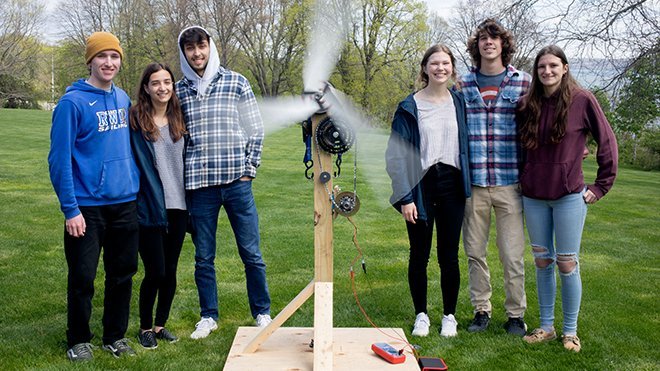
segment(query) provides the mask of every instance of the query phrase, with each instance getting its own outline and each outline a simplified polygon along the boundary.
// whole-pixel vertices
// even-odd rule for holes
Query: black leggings
[[[465,201],[461,174],[460,170],[448,165],[439,163],[432,166],[422,180],[423,191],[428,219],[426,221],[418,220],[416,224],[406,222],[410,245],[410,254],[408,270],[408,279],[411,293],[416,313],[427,312],[427,269],[432,242],[434,221],[437,229],[437,252],[441,275],[441,286],[443,302],[443,314],[455,314],[460,284],[460,274],[458,256],[458,251],[460,235],[464,213]]]
[[[176,274],[178,262],[186,232],[188,212],[184,210],[167,209],[168,227],[140,227],[140,237],[139,252],[143,262],[145,271],[144,278],[140,287],[139,301],[140,327],[146,330],[154,326],[164,327],[169,315],[176,289]],[[155,321],[152,322],[153,308],[158,295],[158,301],[156,312]]]

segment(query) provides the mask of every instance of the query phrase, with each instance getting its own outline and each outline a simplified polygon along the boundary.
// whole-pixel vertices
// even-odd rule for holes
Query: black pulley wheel
[[[327,183],[331,178],[330,172],[322,171],[319,177],[319,181],[323,184]]]
[[[319,124],[315,133],[316,141],[321,149],[329,153],[336,154],[343,153],[349,150],[355,142],[355,134],[348,124],[337,120],[326,117]]]

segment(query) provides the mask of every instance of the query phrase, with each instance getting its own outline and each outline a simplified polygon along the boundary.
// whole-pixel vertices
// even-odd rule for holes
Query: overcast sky
[[[429,10],[434,11],[444,18],[449,18],[450,13],[452,8],[458,3],[458,0],[421,0],[427,3]]]

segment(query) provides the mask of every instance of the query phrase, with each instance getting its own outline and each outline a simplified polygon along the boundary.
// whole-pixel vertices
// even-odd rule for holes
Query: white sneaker
[[[262,328],[268,326],[272,321],[271,316],[268,314],[258,314],[256,318],[256,326]]]
[[[442,326],[441,330],[440,335],[444,337],[452,337],[457,335],[457,322],[453,314],[443,315],[442,322]]]
[[[419,312],[421,313],[417,314],[412,333],[413,336],[417,336],[424,337],[429,334],[430,322],[428,315],[423,312]]]
[[[216,322],[213,318],[209,317],[202,317],[200,321],[195,325],[196,329],[190,336],[193,339],[201,339],[207,337],[212,331],[217,329],[218,327]]]

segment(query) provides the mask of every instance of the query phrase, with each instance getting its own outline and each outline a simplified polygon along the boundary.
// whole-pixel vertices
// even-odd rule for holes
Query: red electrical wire
[[[398,340],[406,344],[406,347],[410,348],[412,354],[417,359],[419,355],[415,347],[404,338],[395,333],[397,335],[392,335],[387,333],[377,326],[368,315],[360,302],[357,291],[355,281],[355,274],[353,268],[354,265],[363,255],[357,239],[357,234],[358,230],[357,226],[350,217],[346,217],[354,227],[354,231],[352,241],[358,252],[358,253],[351,263],[349,274],[351,282],[352,291],[358,307],[367,321],[371,324],[370,325],[386,336],[393,339]],[[363,269],[366,275],[366,267],[363,258],[362,263]]]

